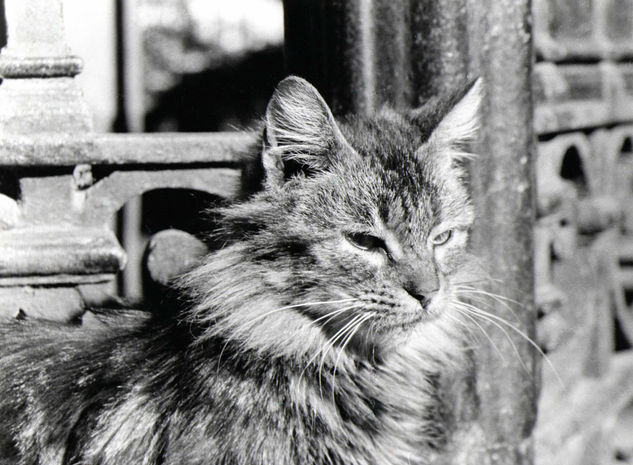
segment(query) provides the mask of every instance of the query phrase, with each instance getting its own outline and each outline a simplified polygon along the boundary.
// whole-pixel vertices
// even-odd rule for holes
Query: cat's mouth
[[[421,324],[432,321],[438,318],[440,314],[438,311],[420,306],[420,310],[415,312],[410,312],[395,314],[391,314],[387,317],[382,319],[375,324],[375,329],[376,333],[386,333],[396,331],[409,331]]]

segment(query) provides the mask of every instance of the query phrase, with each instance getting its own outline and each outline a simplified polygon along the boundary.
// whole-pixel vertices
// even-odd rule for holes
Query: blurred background
[[[282,76],[283,9],[281,0],[236,0],[229,2],[197,0],[126,0],[90,2],[79,0],[63,0],[63,7],[68,42],[72,50],[84,59],[84,69],[78,78],[92,110],[97,131],[123,130],[130,131],[218,131],[248,127],[262,110],[277,80]]]

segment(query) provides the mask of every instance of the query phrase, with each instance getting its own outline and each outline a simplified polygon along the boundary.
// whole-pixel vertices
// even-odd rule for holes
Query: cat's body
[[[457,303],[459,283],[472,281],[472,269],[465,249],[472,213],[456,162],[459,146],[472,136],[480,88],[476,85],[450,105],[436,106],[405,116],[388,111],[370,119],[355,119],[337,125],[317,92],[304,81],[291,77],[280,84],[269,105],[262,151],[263,189],[245,201],[223,210],[223,236],[226,246],[206,259],[180,283],[188,307],[183,314],[154,316],[134,311],[99,315],[97,325],[71,326],[35,321],[14,321],[0,324],[0,454],[19,464],[210,464],[242,465],[327,464],[371,465],[428,464],[444,440],[444,408],[436,385],[439,374],[458,365],[462,328],[453,307]]]

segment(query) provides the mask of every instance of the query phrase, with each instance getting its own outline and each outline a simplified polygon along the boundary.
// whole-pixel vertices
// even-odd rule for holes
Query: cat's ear
[[[479,110],[483,97],[483,83],[481,77],[467,84],[452,100],[452,108],[450,108],[434,130],[431,136],[437,144],[445,146],[448,145],[458,145],[472,140],[476,137],[479,126]]]
[[[288,173],[289,165],[315,171],[325,170],[342,147],[348,145],[325,101],[313,86],[302,78],[290,76],[279,83],[267,106],[265,120],[265,139],[262,154],[262,161],[266,172],[267,182],[277,184],[283,183]]]
[[[428,141],[433,146],[436,153],[442,153],[448,164],[470,156],[464,149],[465,145],[476,138],[480,124],[479,117],[479,111],[483,97],[483,84],[482,79],[478,78],[467,85],[450,100],[444,110],[440,120],[432,131]]]

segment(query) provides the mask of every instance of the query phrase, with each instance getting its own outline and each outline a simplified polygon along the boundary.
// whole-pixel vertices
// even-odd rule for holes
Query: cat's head
[[[478,81],[466,87],[451,98],[435,101],[420,109],[403,114],[388,109],[370,117],[349,117],[337,123],[319,92],[303,79],[291,76],[279,84],[267,107],[261,151],[265,188],[249,200],[224,210],[227,236],[233,236],[240,258],[232,265],[235,275],[235,289],[223,297],[228,306],[233,295],[250,305],[247,318],[258,322],[264,328],[297,332],[301,325],[317,329],[327,340],[363,355],[405,341],[418,328],[452,320],[451,307],[455,299],[454,285],[469,278],[468,232],[473,220],[473,212],[463,180],[464,145],[475,136],[482,85]]]

